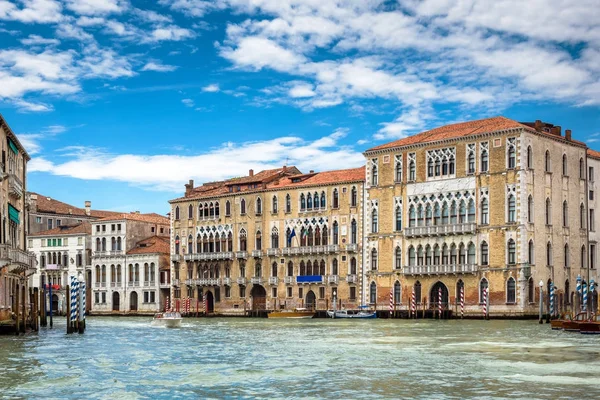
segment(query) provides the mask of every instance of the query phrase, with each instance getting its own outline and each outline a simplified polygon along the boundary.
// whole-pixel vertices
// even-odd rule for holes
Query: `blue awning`
[[[20,212],[15,208],[12,205],[8,204],[9,216],[10,220],[11,220],[16,223],[19,224],[19,214]]]
[[[8,144],[10,148],[14,153],[18,155],[18,149],[15,143],[9,138],[8,139]]]
[[[297,283],[321,283],[322,281],[322,276],[320,275],[312,275],[310,276],[297,276]]]

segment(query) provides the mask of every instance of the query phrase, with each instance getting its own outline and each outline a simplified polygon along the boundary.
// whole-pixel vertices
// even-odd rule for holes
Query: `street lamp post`
[[[539,285],[540,290],[539,297],[539,301],[540,305],[539,310],[539,324],[542,324],[543,322],[543,286],[544,284],[542,280],[540,280]]]

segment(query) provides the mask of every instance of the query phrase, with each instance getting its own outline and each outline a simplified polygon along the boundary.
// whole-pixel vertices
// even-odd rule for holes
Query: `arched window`
[[[535,297],[534,282],[532,277],[531,276],[528,280],[528,292],[527,290],[528,296],[527,296],[529,304],[530,303],[534,303],[535,301]]]
[[[415,181],[416,179],[416,164],[414,160],[411,160],[409,163],[409,181]]]
[[[241,215],[245,215],[246,213],[246,203],[245,199],[242,198],[240,202],[240,213]]]
[[[455,171],[455,161],[454,156],[450,156],[448,165],[449,167],[449,175],[454,175]]]
[[[485,225],[489,224],[489,203],[487,198],[483,198],[481,202],[481,224]],[[445,203],[444,205],[446,208],[446,216],[447,214],[447,207]],[[446,219],[447,221],[447,216]]]
[[[275,226],[272,230],[271,237],[271,248],[279,248],[279,237],[278,230]]]
[[[300,271],[299,274],[301,276],[305,276],[306,274],[306,269],[305,262],[303,261],[300,262],[299,271]]]
[[[313,205],[315,210],[318,210],[320,206],[320,198],[318,193],[316,191],[313,196],[314,202],[314,204]]]
[[[402,264],[401,249],[398,245],[395,250],[395,269],[399,270],[400,268],[401,270]]]
[[[430,245],[428,243],[425,247],[425,265],[431,265],[432,263],[432,250]]]
[[[357,205],[357,190],[355,186],[353,186],[351,190],[351,207],[356,207]]]
[[[255,277],[262,277],[262,268],[260,263],[256,263],[255,266]]]
[[[513,277],[509,277],[506,284],[506,301],[508,304],[512,304],[516,303],[516,283],[514,278]]]
[[[273,196],[272,201],[272,211],[273,213],[277,213],[278,211],[278,201],[277,196]]]
[[[546,251],[546,255],[547,261],[546,265],[548,266],[552,266],[553,264],[552,246],[551,242],[547,242]]]
[[[488,151],[489,150],[485,149],[481,151],[481,171],[479,172],[487,172],[489,167],[489,158]]]
[[[256,214],[258,215],[262,214],[262,201],[260,197],[259,196],[256,200]]]
[[[563,203],[562,212],[562,219],[563,227],[567,227],[568,225],[568,205],[566,199]]]
[[[395,167],[395,182],[399,182],[398,183],[402,181],[402,163],[400,162],[396,162]]]
[[[313,208],[312,197],[312,195],[310,193],[308,195],[307,193],[306,207],[309,211],[310,210]]]
[[[377,287],[375,282],[373,280],[370,285],[370,295],[369,300],[370,298],[370,304],[376,304],[377,300]]]
[[[180,239],[179,236],[176,236],[175,241],[175,254],[179,254],[180,243]]]
[[[474,151],[471,151],[468,156],[468,172],[466,173],[473,174],[475,173],[475,155]]]
[[[472,199],[470,199],[468,203],[468,209],[467,222],[471,223],[475,222],[475,212],[476,214],[475,207],[475,201]]]
[[[581,204],[580,205],[580,229],[585,229],[587,228],[586,223],[587,222],[585,210],[583,203]]]
[[[581,250],[581,257],[580,259],[581,263],[580,267],[583,269],[587,268],[586,267],[586,250],[585,245],[582,245]]]
[[[245,230],[243,229],[241,229],[239,235],[240,251],[247,251],[247,234]]]
[[[372,249],[371,254],[371,270],[377,270],[377,251],[376,249]]]
[[[351,223],[351,242],[352,244],[356,244],[357,242],[357,223],[355,219],[353,219]]]
[[[564,267],[566,268],[570,268],[570,252],[568,243],[567,242],[564,246]]]
[[[507,246],[508,260],[507,260],[509,265],[514,265],[516,262],[516,246],[515,242],[511,237],[508,242]]]
[[[286,213],[290,213],[291,211],[291,196],[288,194],[286,194],[286,207],[285,211]]]
[[[415,299],[416,304],[421,304],[422,300],[421,299],[421,285],[420,281],[416,281],[414,285]]]
[[[398,206],[395,211],[395,230],[397,231],[401,231],[402,229],[402,215],[401,208]]]
[[[563,176],[567,176],[568,174],[567,157],[566,154],[563,154],[562,159],[562,174]]]
[[[336,258],[334,258],[332,262],[332,275],[338,275],[338,262]]]
[[[546,225],[551,225],[552,223],[551,204],[551,203],[549,198],[546,199],[545,212],[545,219]]]
[[[107,251],[106,242],[106,238],[102,238],[102,251]]]
[[[339,207],[339,193],[337,188],[333,190],[333,192],[332,207],[336,209]]]
[[[484,299],[484,291],[488,289],[488,282],[486,278],[482,278],[479,285],[479,303],[482,304]]]
[[[527,151],[527,167],[528,169],[532,169],[533,167],[533,157],[532,150],[531,146],[528,146]]]
[[[528,222],[533,224],[534,218],[533,198],[532,195],[529,195],[528,199],[527,208],[527,214]]]
[[[193,219],[193,206],[190,204],[188,207],[188,219]]]
[[[378,169],[376,165],[373,165],[372,170],[372,186],[377,186],[378,184]]]
[[[300,199],[300,205],[301,211],[304,211],[306,208],[306,202],[305,195],[303,194],[301,194]]]
[[[291,277],[292,276],[294,275],[294,271],[293,262],[291,261],[289,261],[287,265],[287,276]]]
[[[580,158],[579,165],[580,179],[585,179],[585,166],[583,158]]]
[[[273,262],[272,265],[271,276],[273,277],[277,277],[278,275],[278,267],[277,262]]]
[[[409,256],[409,266],[415,266],[416,264],[416,257],[415,248],[411,245],[408,250]]]
[[[372,223],[371,228],[372,226],[371,232],[374,233],[378,232],[378,213],[377,209],[373,209],[372,214]]]
[[[333,243],[331,244],[338,245],[339,243],[339,226],[337,221],[334,221],[333,226]]]
[[[179,206],[176,206],[175,209],[175,220],[179,220],[180,218],[180,211]]]
[[[545,172],[551,172],[551,161],[550,152],[547,150],[546,149],[545,156]]]
[[[231,214],[231,204],[229,200],[227,200],[225,204],[225,214],[226,216],[230,216]]]
[[[326,196],[324,190],[321,194],[321,198],[320,203],[321,203],[320,205],[321,209],[325,209],[326,207]],[[337,198],[337,192],[334,192],[334,200],[336,196]]]
[[[513,170],[516,166],[516,149],[514,143],[510,143],[510,139],[509,138],[507,142],[508,150],[508,154],[507,152],[508,160],[508,168]]]
[[[532,239],[528,242],[528,262],[530,265],[534,265],[535,264],[534,249],[534,243]]]
[[[356,275],[357,273],[357,261],[355,257],[352,257],[350,261],[350,274],[352,275]]]
[[[442,214],[441,221],[442,225],[447,225],[449,221],[449,213],[447,201],[442,204]]]
[[[426,205],[425,214],[425,225],[427,226],[431,226],[432,224],[432,216],[433,218],[432,212],[432,208],[430,204],[428,204]]]
[[[322,230],[322,235],[321,233],[322,241],[322,245],[328,245],[328,230],[326,226],[324,226]]]
[[[476,262],[476,253],[475,246],[472,242],[468,244],[467,251],[467,264],[474,265]]]
[[[96,251],[102,251],[101,243],[101,239],[100,238],[96,238]],[[51,263],[50,261],[49,263]]]
[[[434,205],[433,220],[433,224],[436,226],[440,225],[441,214],[440,213],[440,207],[439,203],[435,203]]]
[[[215,216],[218,218],[220,215],[219,206],[219,202],[216,202],[215,205]]]
[[[208,215],[211,219],[214,218],[214,205],[211,201],[208,208],[209,211],[209,215]]]
[[[416,219],[415,206],[413,205],[412,204],[409,208],[409,227],[413,227],[416,226]]]
[[[570,303],[570,284],[568,278],[565,282],[565,300],[564,298],[565,305],[571,304]]]
[[[516,200],[514,195],[510,194],[508,198],[508,223],[512,223],[516,222]]]
[[[420,203],[417,207],[417,225],[419,226],[423,226],[424,224],[424,212],[423,207]]]
[[[188,254],[192,254],[193,252],[193,236],[190,234],[188,237]]]
[[[465,223],[466,221],[467,214],[466,205],[463,199],[460,201],[459,212],[459,223]]]
[[[399,281],[396,281],[394,285],[394,303],[396,304],[400,304],[401,302],[401,285]]]

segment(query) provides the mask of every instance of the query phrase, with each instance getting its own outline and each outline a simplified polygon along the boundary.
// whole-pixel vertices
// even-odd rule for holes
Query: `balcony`
[[[346,279],[348,283],[356,283],[357,281],[357,276],[355,275],[347,275]]]
[[[196,282],[192,279],[186,279],[185,281],[185,285],[190,286],[194,285],[195,283]]]
[[[358,249],[358,245],[355,243],[351,243],[353,244],[347,244],[346,246],[346,250],[349,252],[356,252]]]
[[[233,252],[209,252],[205,253],[200,253],[184,254],[184,261],[204,261],[225,260],[229,260],[233,259]]]
[[[277,285],[278,283],[278,277],[269,277],[268,283],[271,285]]]
[[[180,262],[181,260],[181,255],[177,254],[172,254],[171,257],[170,256],[172,262]]]
[[[173,282],[173,286],[179,286],[180,284],[180,283],[179,279],[174,279]]]
[[[218,278],[205,278],[201,279],[198,279],[193,281],[195,285],[204,286],[220,286],[221,280]]]
[[[247,259],[248,257],[248,252],[246,251],[239,251],[235,252],[235,257],[239,259]]]
[[[320,245],[318,246],[311,246],[291,247],[287,247],[282,249],[282,255],[285,256],[299,255],[303,255],[324,254],[330,252],[339,252],[339,245]]]
[[[263,278],[261,277],[253,277],[250,279],[251,283],[251,284],[262,285],[263,283]]]
[[[327,278],[327,280],[329,284],[333,284],[337,285],[339,281],[339,276],[337,275],[329,275]]]
[[[144,287],[150,287],[152,288],[156,286],[156,282],[154,281],[144,281],[144,284],[143,282]]]
[[[429,265],[407,266],[404,267],[404,275],[437,275],[448,274],[471,273],[476,273],[478,269],[477,264],[458,264],[452,265],[449,264],[445,265]]]
[[[284,278],[284,282],[286,285],[289,284],[293,284],[293,276],[285,276]]]
[[[128,286],[131,287],[140,287],[140,281],[130,281],[129,283],[128,281]]]
[[[310,275],[306,276],[296,276],[296,283],[299,284],[306,284],[323,283],[324,277],[320,275]]]
[[[278,256],[279,254],[279,249],[277,248],[271,248],[267,249],[267,255],[270,256]]]
[[[238,278],[237,279],[237,284],[240,285],[246,285],[247,281],[246,283],[246,278],[244,277],[240,277]]]
[[[339,245],[326,245],[325,248],[326,252],[331,253],[335,253],[339,252]]]
[[[22,181],[18,178],[16,174],[12,173],[11,172],[8,176],[8,183],[9,195],[19,199],[23,196],[23,186]]]
[[[14,248],[8,244],[0,245],[0,268],[9,265],[9,272],[14,273],[20,273],[25,272],[28,270],[35,271],[37,263],[36,256],[32,253],[27,252],[18,248]]]
[[[160,282],[159,284],[159,288],[162,289],[170,289],[171,285],[170,283],[166,282]]]
[[[231,286],[232,282],[231,278],[223,278],[223,284],[226,286]]]
[[[254,250],[252,252],[251,251],[252,257],[257,258],[261,258],[262,256],[262,250]]]
[[[427,236],[448,235],[463,234],[474,233],[476,229],[476,223],[462,223],[460,224],[439,225],[425,226],[411,227],[405,228],[404,233],[405,237],[420,237]]]

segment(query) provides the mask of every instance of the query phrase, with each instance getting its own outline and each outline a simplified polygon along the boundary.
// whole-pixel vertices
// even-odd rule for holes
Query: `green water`
[[[65,335],[64,325],[55,322],[55,330],[43,329],[37,335],[0,337],[0,398],[99,398],[103,399],[174,398],[329,398],[342,399],[365,398],[600,398],[600,337],[551,331],[548,324],[538,325],[536,321],[493,321],[371,320],[357,321],[325,320],[209,319],[185,320],[182,329],[151,328],[149,318],[88,318],[88,329],[84,335]]]

